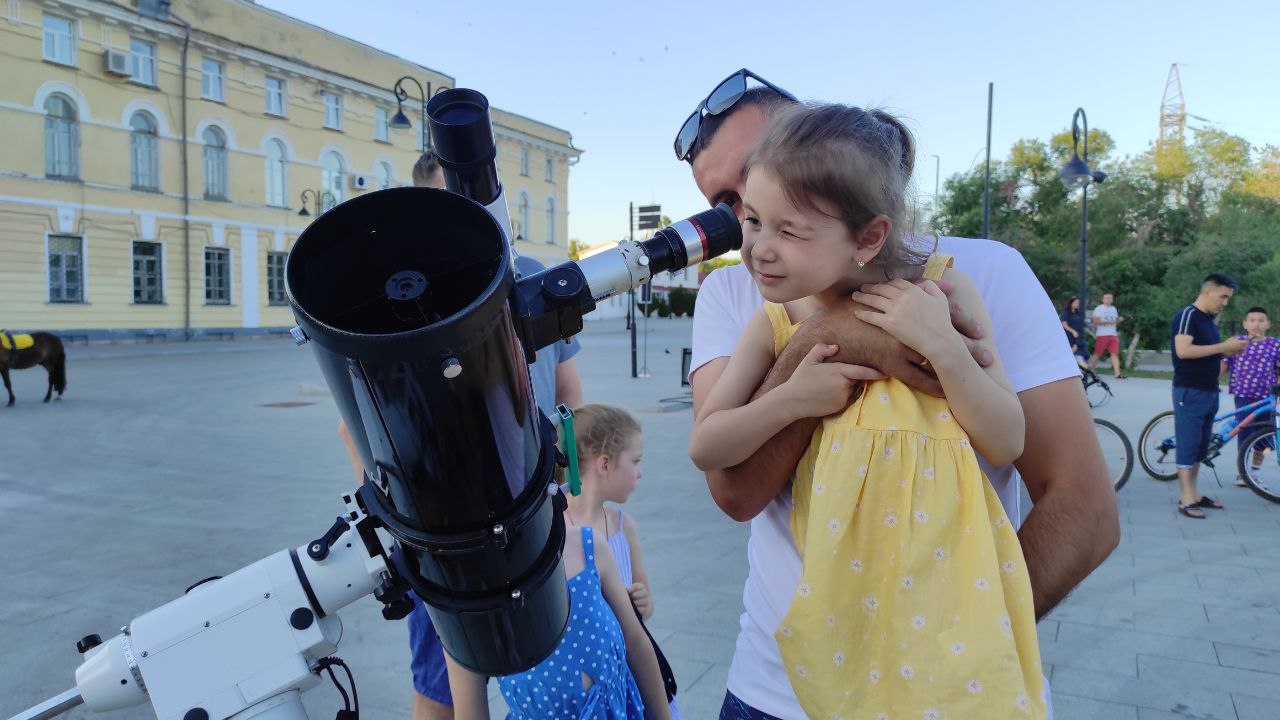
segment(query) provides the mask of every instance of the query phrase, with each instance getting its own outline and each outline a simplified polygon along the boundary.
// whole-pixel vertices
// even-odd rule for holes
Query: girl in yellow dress
[[[1009,464],[1022,453],[1025,425],[1021,408],[998,359],[985,370],[976,363],[950,320],[948,300],[935,281],[951,284],[950,297],[991,328],[980,294],[968,278],[950,268],[950,257],[919,248],[901,232],[915,149],[903,123],[888,114],[839,105],[799,106],[779,112],[747,161],[743,256],[767,304],[749,323],[729,364],[696,419],[690,455],[702,470],[736,466],[798,418],[825,417],[794,474],[792,532],[803,559],[802,579],[775,635],[793,688],[809,718],[962,719],[1045,718],[1047,713],[1029,578],[1014,529],[977,461],[975,450],[995,466]],[[936,372],[946,399],[927,396],[890,377],[868,383],[852,404],[845,406],[854,382],[849,366],[824,362],[837,348],[816,345],[787,382],[752,400],[756,389],[801,322],[828,304],[850,298],[865,306],[856,316],[886,331],[922,357],[920,364]]]

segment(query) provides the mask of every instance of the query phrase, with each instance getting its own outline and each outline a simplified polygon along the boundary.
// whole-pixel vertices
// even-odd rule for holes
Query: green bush
[[[696,298],[696,292],[692,289],[681,287],[676,287],[671,290],[669,296],[669,302],[671,310],[671,314],[676,317],[693,315]]]

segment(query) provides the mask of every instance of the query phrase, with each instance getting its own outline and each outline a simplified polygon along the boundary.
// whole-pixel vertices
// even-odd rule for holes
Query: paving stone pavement
[[[45,379],[38,370],[13,373],[19,405],[0,409],[0,501],[7,549],[0,569],[0,717],[5,717],[71,686],[78,660],[73,641],[90,631],[108,636],[132,618],[173,598],[195,579],[229,572],[285,547],[301,544],[326,529],[352,479],[336,435],[337,416],[310,352],[278,339],[189,344],[72,347],[67,397],[62,403],[40,404]],[[1139,467],[1119,496],[1124,538],[1113,556],[1040,625],[1040,639],[1058,720],[1084,718],[1280,718],[1280,508],[1208,474],[1201,488],[1220,496],[1228,508],[1198,522],[1175,515],[1176,488],[1147,478]],[[645,428],[645,475],[627,508],[639,524],[659,608],[651,627],[677,672],[683,715],[692,720],[717,716],[741,609],[747,528],[720,515],[685,452],[692,418],[679,383],[680,348],[688,345],[689,321],[652,319],[648,353],[651,378],[631,380],[628,338],[619,320],[589,322],[579,360],[588,399],[631,407]],[[383,621],[371,597],[343,611],[344,635],[340,652],[355,672],[365,719],[408,718],[410,689],[404,625]],[[1115,421],[1135,440],[1146,419],[1169,406],[1168,381],[1132,379],[1112,382],[1117,397],[1098,414]],[[329,717],[340,702],[328,684],[306,695],[312,717]],[[102,718],[151,718],[148,708],[98,714]],[[289,401],[313,404],[283,409],[263,405]],[[82,707],[67,716],[90,717]]]

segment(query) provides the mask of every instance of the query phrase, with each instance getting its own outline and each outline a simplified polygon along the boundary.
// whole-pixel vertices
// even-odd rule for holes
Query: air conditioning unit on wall
[[[350,182],[352,190],[367,190],[372,188],[372,182],[370,176],[363,174],[352,174]]]
[[[114,50],[107,50],[105,54],[106,68],[106,72],[110,74],[125,77],[131,76],[130,59],[130,54]]]

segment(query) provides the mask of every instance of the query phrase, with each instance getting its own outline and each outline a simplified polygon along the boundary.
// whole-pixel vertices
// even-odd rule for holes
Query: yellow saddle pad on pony
[[[6,333],[0,332],[0,347],[6,350],[23,350],[31,347],[35,343],[31,334],[21,334],[13,335]]]

